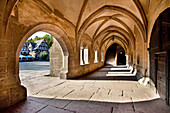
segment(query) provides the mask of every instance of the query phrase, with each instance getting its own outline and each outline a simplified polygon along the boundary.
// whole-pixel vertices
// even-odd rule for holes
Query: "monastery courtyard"
[[[20,103],[9,108],[7,108],[0,112],[15,113],[59,113],[169,113],[170,109],[162,99],[161,100],[158,94],[156,94],[154,90],[148,86],[141,85],[135,78],[134,74],[129,74],[127,70],[123,67],[118,69],[119,71],[123,69],[127,71],[118,74],[113,70],[116,68],[111,68],[108,66],[101,68],[94,72],[90,73],[82,78],[74,79],[62,80],[58,78],[54,77],[48,77],[49,71],[49,62],[20,62],[20,76],[22,85],[27,88],[27,96],[28,94],[27,100]]]

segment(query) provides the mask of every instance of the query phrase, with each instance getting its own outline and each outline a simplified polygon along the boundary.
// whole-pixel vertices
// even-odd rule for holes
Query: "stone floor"
[[[132,71],[134,70],[128,68],[125,66],[115,66],[117,67],[110,65],[106,65],[108,66],[105,66],[97,70],[85,75],[86,76],[83,76],[75,79],[86,80],[114,80],[129,81],[137,81],[137,80],[134,73],[132,75]]]
[[[28,96],[27,100],[9,108],[5,109],[0,112],[5,113],[170,113],[170,109],[163,100],[159,98],[159,95],[149,88],[142,85],[133,79],[132,80],[128,79],[121,80],[115,78],[119,76],[123,76],[123,74],[111,73],[112,74],[108,76],[109,71],[105,71],[105,74],[99,74],[100,71],[107,70],[114,70],[113,68],[109,68],[109,69],[105,67],[100,69],[95,72],[91,73],[85,77],[82,77],[77,80],[59,80],[59,78],[45,76],[41,75],[41,77],[38,72],[34,73],[34,77],[29,76],[29,77],[22,80],[22,84],[26,87],[28,92]],[[107,79],[95,80],[96,76],[101,76],[98,78],[105,76]],[[134,76],[126,72],[124,74],[126,76]],[[108,80],[107,76],[109,77],[111,76],[115,79]],[[25,71],[19,70],[23,74],[24,79],[24,73],[26,70],[22,69]],[[27,68],[29,67],[24,67]],[[115,71],[110,71],[113,72]]]
[[[38,77],[38,76],[49,75],[50,73],[49,68],[50,70],[49,62],[43,61],[36,61],[32,62],[19,62],[19,67],[20,65],[19,70],[19,72],[21,81],[22,81]]]

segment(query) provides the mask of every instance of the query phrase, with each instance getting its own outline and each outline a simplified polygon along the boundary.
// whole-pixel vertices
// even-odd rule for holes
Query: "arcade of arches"
[[[125,65],[132,68],[136,71],[136,75],[144,85],[150,84],[151,88],[156,87],[160,95],[165,101],[169,102],[170,93],[168,93],[170,85],[169,77],[170,63],[169,64],[170,54],[170,30],[170,0],[0,0],[0,77],[0,108],[2,108],[13,105],[25,99],[26,97],[26,88],[21,85],[19,77],[19,58],[18,54],[24,43],[32,34],[38,31],[43,31],[49,33],[55,37],[56,41],[53,46],[51,56],[51,76],[59,76],[61,79],[74,78],[82,76],[99,68],[106,64],[115,65]],[[62,61],[58,59],[56,62],[58,53],[62,57]],[[61,65],[56,64],[59,60]]]

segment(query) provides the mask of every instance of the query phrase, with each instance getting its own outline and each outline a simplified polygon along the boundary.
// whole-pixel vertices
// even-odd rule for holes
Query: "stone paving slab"
[[[55,96],[44,96],[35,95],[27,97],[27,99],[35,102],[43,104],[48,101],[52,100],[54,97]]]
[[[51,106],[47,106],[47,107],[38,112],[39,113],[75,113],[70,111],[69,111],[57,108]]]
[[[73,101],[71,100],[66,99],[68,100],[65,99],[60,99],[54,98],[50,100],[45,103],[45,104],[59,108],[63,109],[64,108],[71,102]]]
[[[81,100],[89,100],[91,97],[95,92],[96,91],[84,91],[76,90],[74,91],[68,95],[63,98],[68,99]]]
[[[48,105],[38,103],[31,100],[26,100],[28,101],[21,102],[21,103],[11,107],[11,108],[4,109],[3,111],[0,111],[0,113],[35,113],[41,110],[42,109]]]
[[[40,90],[38,94],[35,95],[42,96],[52,96],[56,97],[56,93],[57,93],[65,88],[66,87],[60,84],[58,84],[53,87],[51,87],[47,89],[41,91]],[[63,83],[62,81],[61,83]]]
[[[41,83],[39,83],[31,85],[26,85],[27,89],[28,87],[29,94],[27,95],[36,94],[37,94],[42,91],[46,90],[50,88],[58,85],[59,84],[63,83],[62,79],[61,81],[59,80],[53,79],[53,80],[52,79],[47,77],[45,80],[43,79],[40,81],[42,82],[38,81],[36,81]],[[52,81],[53,81],[54,82],[50,82]],[[25,82],[27,82],[26,80]]]
[[[112,109],[113,108],[105,106],[97,105],[96,105],[82,101],[74,101],[70,103],[65,109],[67,110],[76,111],[76,113],[111,113]]]
[[[170,113],[170,107],[167,106],[165,102],[166,101],[164,101],[161,99],[157,99],[150,101],[136,102],[134,103],[134,107],[137,112],[148,113],[152,113],[150,112],[155,113]]]
[[[56,98],[63,98],[70,94],[71,93],[75,91],[75,89],[73,89],[65,87],[66,88],[64,88],[55,94]]]
[[[2,111],[2,113],[33,113],[37,112],[46,113],[72,113],[70,112],[79,113],[169,113],[170,109],[160,97],[151,89],[138,83],[137,81],[107,80],[59,80],[59,78],[44,76],[40,76],[36,72],[35,75],[38,75],[37,77],[28,77],[21,81],[23,85],[27,88],[28,94],[28,99],[24,102],[20,103],[15,106],[9,108]],[[97,77],[102,75],[102,73],[96,72],[100,75],[96,75],[91,74],[90,76]]]

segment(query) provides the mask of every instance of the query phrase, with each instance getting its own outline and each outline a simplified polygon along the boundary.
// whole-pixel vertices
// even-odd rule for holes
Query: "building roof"
[[[31,46],[32,44],[33,50],[36,46],[36,43],[34,43],[30,42]]]
[[[25,42],[26,46],[28,47],[30,43],[31,42]]]
[[[36,45],[37,46],[33,49],[36,49],[40,46],[38,45],[42,45],[40,44],[45,40],[43,39],[35,41]]]

